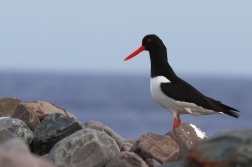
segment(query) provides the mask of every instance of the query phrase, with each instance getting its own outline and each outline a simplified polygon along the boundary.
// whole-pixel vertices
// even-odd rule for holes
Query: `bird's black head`
[[[151,77],[160,76],[164,76],[168,78],[172,76],[175,76],[176,79],[176,75],[173,70],[169,64],[167,60],[167,51],[165,46],[162,41],[157,35],[151,34],[145,36],[142,41],[142,46],[141,46],[135,51],[125,58],[124,61],[126,61],[132,58],[141,52],[145,50],[149,51],[151,63]]]
[[[158,50],[163,49],[167,50],[166,49],[166,48],[162,41],[158,36],[153,34],[148,34],[150,35],[146,35],[143,39],[142,42],[142,46],[145,46],[145,50],[152,52],[158,52]]]
[[[166,49],[166,48],[162,41],[157,35],[151,34],[145,36],[142,41],[142,46],[140,47],[134,52],[125,58],[124,61],[126,61],[130,59],[138,54],[144,50],[145,50],[149,51],[151,56],[154,55],[159,56],[157,55],[162,55],[162,57],[166,57],[167,60]]]

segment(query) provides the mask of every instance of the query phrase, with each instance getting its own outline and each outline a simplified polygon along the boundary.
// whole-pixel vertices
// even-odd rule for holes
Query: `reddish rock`
[[[3,167],[39,167],[55,167],[55,166],[48,162],[44,160],[43,160],[31,155],[32,154],[23,153],[12,151],[10,151],[6,149],[0,147],[0,166]]]
[[[0,100],[0,117],[5,116],[10,116],[14,111],[18,105],[21,101],[17,98],[3,98],[1,99]]]
[[[133,144],[126,139],[125,139],[115,132],[110,128],[107,126],[97,121],[93,121],[91,120],[84,124],[87,126],[87,127],[93,129],[98,130],[104,132],[108,135],[114,139],[120,149],[120,151],[129,151]]]
[[[53,104],[49,103],[45,101],[29,101],[31,102],[27,102],[23,103],[24,105],[33,109],[36,111],[38,116],[41,122],[45,117],[46,117],[52,113],[54,112],[58,112],[62,113],[66,116],[71,118],[74,117],[76,118],[76,116],[75,116],[71,113],[62,108],[59,107]]]
[[[121,152],[114,157],[106,166],[107,167],[148,167],[146,163],[145,163],[141,157],[136,154],[132,152],[124,151]]]
[[[16,118],[21,120],[34,132],[35,129],[40,122],[37,114],[36,110],[22,103],[20,103],[17,107],[13,114],[12,113],[11,118]]]
[[[157,161],[157,160],[150,158],[146,159],[145,161],[148,166],[149,167],[156,167],[161,165],[162,164]]]
[[[203,131],[195,126],[195,125],[188,123],[182,123],[179,127],[174,129],[166,134],[175,140],[179,147],[179,155],[177,160],[181,160],[185,155],[195,147],[198,143],[200,141],[203,139],[206,139],[207,137]]]
[[[177,144],[170,136],[166,135],[160,135],[152,133],[149,132],[141,136],[136,142],[130,150],[130,151],[134,152],[144,159],[145,160],[149,158],[151,158],[155,159],[161,163],[161,164],[165,164],[171,162],[177,161],[179,153],[179,147]]]

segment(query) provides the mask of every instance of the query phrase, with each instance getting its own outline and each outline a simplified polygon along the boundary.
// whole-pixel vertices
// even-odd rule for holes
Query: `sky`
[[[144,36],[148,34],[156,34],[162,39],[168,50],[168,61],[177,74],[200,75],[219,75],[252,76],[252,0],[236,1],[232,0],[212,1],[187,0],[175,1],[159,1],[133,0],[123,1],[113,0],[107,1],[89,0],[62,1],[56,0],[30,1],[32,0],[14,1],[0,1],[0,71],[4,72],[9,71],[53,72],[106,73],[126,73],[133,74],[138,73],[149,74],[150,68],[149,55],[147,51],[126,62],[122,60],[139,47]]]

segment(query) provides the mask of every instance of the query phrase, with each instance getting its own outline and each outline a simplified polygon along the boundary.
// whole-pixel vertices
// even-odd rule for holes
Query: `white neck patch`
[[[170,83],[170,82],[166,77],[162,76],[158,76],[150,79],[157,83],[161,84],[162,83]]]
[[[170,83],[170,82],[166,77],[162,76],[156,76],[158,77],[151,78],[150,83],[150,90],[153,97],[155,100],[156,95],[157,97],[161,95],[159,94],[163,94],[163,92],[161,90],[160,84],[161,85],[163,83]]]

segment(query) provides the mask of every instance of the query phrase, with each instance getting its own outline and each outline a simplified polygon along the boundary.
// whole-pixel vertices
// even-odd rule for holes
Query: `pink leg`
[[[181,122],[179,114],[176,119],[175,117],[174,119],[173,128],[177,128],[180,124]]]

